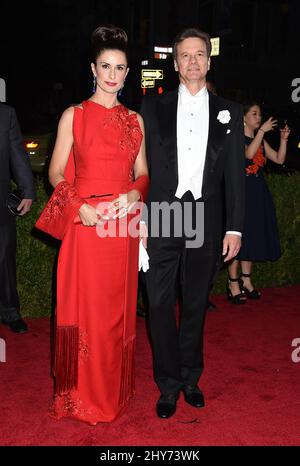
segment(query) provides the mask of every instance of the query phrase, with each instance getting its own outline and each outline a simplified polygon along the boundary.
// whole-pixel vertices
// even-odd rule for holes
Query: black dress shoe
[[[28,327],[24,320],[21,318],[19,318],[19,319],[11,321],[7,321],[3,320],[2,321],[3,324],[8,326],[13,332],[18,333],[24,333],[28,331]]]
[[[184,398],[187,403],[194,407],[199,408],[204,407],[205,403],[203,394],[200,389],[196,386],[196,387],[189,386],[185,386],[183,389]]]
[[[157,415],[159,418],[166,419],[172,416],[176,411],[176,405],[178,397],[174,395],[161,395],[157,403],[156,408]]]

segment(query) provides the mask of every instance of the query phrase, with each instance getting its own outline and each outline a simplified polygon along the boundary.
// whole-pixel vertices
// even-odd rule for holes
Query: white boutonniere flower
[[[221,111],[220,111],[217,117],[218,120],[223,124],[227,124],[231,119],[230,112],[227,110],[223,110]]]

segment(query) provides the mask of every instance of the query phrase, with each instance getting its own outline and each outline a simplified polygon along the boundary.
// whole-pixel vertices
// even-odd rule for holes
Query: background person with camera
[[[278,164],[284,164],[287,150],[287,143],[290,131],[289,127],[285,124],[280,130],[280,146],[277,153],[264,138],[266,132],[274,130],[277,126],[277,120],[271,117],[261,125],[261,107],[255,102],[248,102],[244,107],[245,161],[246,187],[246,195],[245,216],[241,250],[228,267],[229,274],[228,278],[227,291],[228,298],[235,304],[244,304],[247,298],[252,299],[260,299],[260,292],[255,289],[251,281],[252,262],[259,261],[275,261],[280,257],[281,253],[274,203],[263,174],[263,169],[267,158]],[[238,277],[239,262],[241,266],[241,275]]]
[[[15,111],[12,107],[0,103],[0,317],[3,323],[9,326],[11,330],[17,333],[23,333],[27,331],[27,326],[20,314],[20,307],[16,279],[16,225],[15,220],[16,216],[22,216],[29,212],[32,202],[35,197],[35,192],[32,173],[28,157],[23,147],[23,141]],[[11,179],[13,179],[17,185],[20,198],[11,195]]]

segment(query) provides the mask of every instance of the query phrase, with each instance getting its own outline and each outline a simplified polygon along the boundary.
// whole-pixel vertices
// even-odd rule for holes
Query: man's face
[[[179,43],[177,47],[177,57],[174,61],[175,70],[178,71],[180,82],[184,84],[194,83],[198,82],[199,84],[205,81],[206,75],[210,66],[210,60],[207,55],[206,43],[202,39],[195,37],[188,38]]]

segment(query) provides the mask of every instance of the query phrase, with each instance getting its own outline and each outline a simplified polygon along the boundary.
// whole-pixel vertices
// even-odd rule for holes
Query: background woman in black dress
[[[265,133],[274,129],[277,125],[277,121],[271,117],[261,125],[261,108],[255,101],[244,106],[244,123],[246,164],[245,168],[246,180],[246,196],[245,217],[241,248],[238,254],[228,267],[229,277],[227,288],[228,298],[236,304],[243,304],[247,298],[258,299],[261,295],[254,287],[251,280],[252,263],[256,261],[273,261],[279,258],[281,254],[274,204],[263,174],[263,169],[267,158],[278,164],[284,164],[287,148],[287,142],[290,131],[287,125],[280,131],[280,145],[277,153],[264,139]],[[241,277],[238,276],[239,264],[241,268]]]

